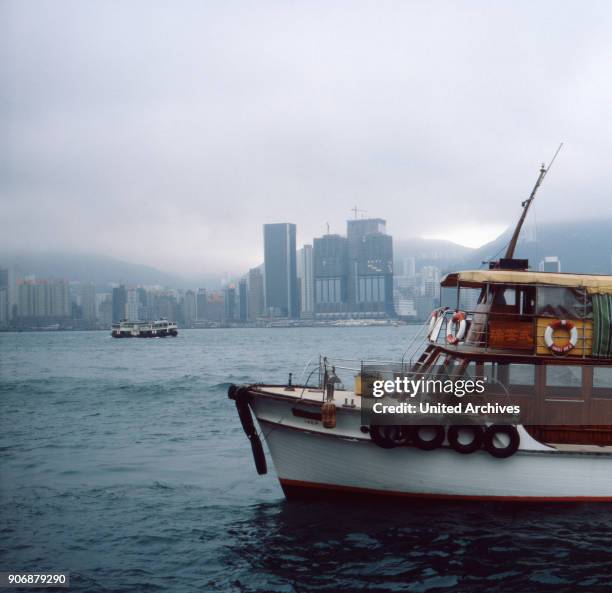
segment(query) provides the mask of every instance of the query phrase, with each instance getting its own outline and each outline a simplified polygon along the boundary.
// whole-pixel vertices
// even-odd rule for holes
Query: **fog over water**
[[[396,239],[415,235],[442,236],[473,246],[487,242],[517,218],[520,202],[529,193],[541,161],[549,159],[561,140],[566,143],[538,198],[537,215],[541,221],[612,215],[610,166],[612,84],[607,73],[612,59],[612,6],[605,2],[515,2],[505,5],[486,2],[359,2],[259,3],[6,1],[0,7],[0,210],[3,220],[0,250],[38,249],[101,253],[187,274],[246,269],[261,262],[263,222],[289,221],[298,223],[298,245],[324,232],[328,221],[332,232],[342,232],[353,205],[388,220],[388,230]]]

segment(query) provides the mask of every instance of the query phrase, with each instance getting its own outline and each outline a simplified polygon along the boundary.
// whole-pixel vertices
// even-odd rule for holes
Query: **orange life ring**
[[[548,325],[545,331],[544,338],[545,343],[548,348],[555,353],[564,354],[570,351],[576,347],[578,340],[578,332],[573,322],[568,320],[555,320]],[[569,340],[565,343],[561,345],[556,345],[554,342],[554,331],[563,328],[570,332]]]

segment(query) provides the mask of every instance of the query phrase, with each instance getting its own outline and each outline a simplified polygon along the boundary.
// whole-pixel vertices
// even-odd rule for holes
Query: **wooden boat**
[[[523,212],[504,258],[490,264],[490,269],[462,271],[447,275],[440,285],[456,290],[457,305],[461,302],[462,292],[478,290],[478,302],[472,311],[438,309],[424,327],[425,343],[416,360],[399,362],[402,370],[426,376],[442,366],[456,376],[492,376],[522,408],[521,423],[501,426],[485,422],[479,427],[410,426],[405,437],[363,422],[363,385],[351,390],[338,388],[336,370],[329,359],[321,359],[315,385],[231,385],[228,396],[235,401],[245,431],[250,441],[258,473],[266,473],[267,466],[260,435],[265,439],[281,485],[287,498],[339,495],[379,496],[526,501],[612,501],[612,276],[530,272],[526,261],[514,259],[514,250],[526,213],[547,170],[543,166],[531,196],[523,205]],[[356,368],[362,380],[371,366],[364,362]],[[251,413],[256,417],[261,431],[257,431]]]

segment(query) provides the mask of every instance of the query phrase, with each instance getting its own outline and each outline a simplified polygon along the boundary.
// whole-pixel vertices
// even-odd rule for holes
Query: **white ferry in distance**
[[[178,335],[177,325],[176,322],[166,320],[162,319],[150,322],[134,321],[122,320],[118,323],[112,325],[111,336],[115,338],[145,338],[166,337],[170,336],[174,337]]]

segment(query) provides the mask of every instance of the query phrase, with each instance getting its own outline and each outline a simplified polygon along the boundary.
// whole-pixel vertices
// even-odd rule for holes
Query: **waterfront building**
[[[83,320],[89,323],[94,323],[97,318],[96,293],[95,285],[89,281],[85,283],[81,283],[80,288],[80,301],[82,317]]]
[[[247,280],[244,278],[240,280],[239,285],[238,297],[239,305],[239,313],[238,317],[240,322],[245,323],[248,319],[248,289]]]
[[[207,291],[203,288],[199,288],[197,293],[196,302],[196,317],[198,321],[206,320]]]
[[[0,268],[0,327],[7,327],[10,318],[9,305],[9,273],[8,269]]]
[[[546,272],[557,273],[561,273],[561,262],[557,256],[547,256],[539,263],[539,271]]]
[[[248,281],[248,320],[255,321],[264,314],[265,303],[264,298],[264,280],[262,272],[260,268],[254,268],[249,270]]]
[[[113,323],[117,323],[126,318],[126,312],[127,292],[124,285],[121,285],[112,289],[112,318]]]
[[[113,302],[111,293],[105,293],[96,295],[98,324],[102,329],[109,329],[113,322]]]
[[[185,327],[189,328],[193,326],[197,318],[197,302],[196,293],[192,290],[187,290],[183,298],[182,307],[183,320]]]
[[[347,288],[348,264],[347,239],[337,234],[329,234],[314,239],[313,244],[314,307],[316,318],[330,318],[342,316],[347,312]]]
[[[305,245],[298,251],[297,258],[297,270],[300,292],[300,317],[306,319],[312,318],[314,313],[314,282],[313,259],[313,246],[309,245]]]
[[[299,317],[299,302],[296,257],[296,225],[289,223],[280,223],[276,224],[264,224],[264,231],[265,303],[268,313],[273,316],[295,318]]]
[[[230,322],[235,321],[236,317],[236,289],[234,284],[230,284],[224,291],[224,320]]]
[[[125,318],[130,321],[139,321],[139,305],[140,301],[138,291],[135,289],[128,289],[126,295],[125,314]]]

